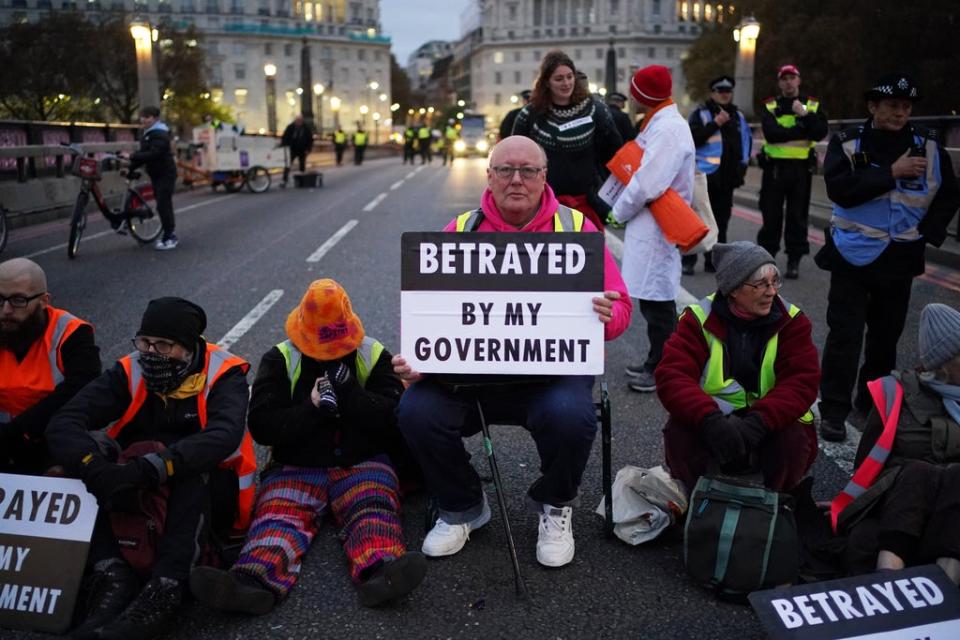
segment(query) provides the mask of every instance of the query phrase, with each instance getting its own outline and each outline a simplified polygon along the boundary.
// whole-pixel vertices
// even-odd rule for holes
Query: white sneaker
[[[491,512],[485,494],[483,500],[483,508],[481,514],[471,522],[459,524],[450,524],[439,518],[434,526],[425,538],[422,547],[422,554],[431,557],[439,557],[453,555],[460,551],[465,545],[472,530],[479,528],[488,523],[491,517]]]
[[[169,236],[158,239],[154,246],[155,250],[162,251],[171,250],[176,248],[178,244],[178,237],[174,234],[170,234]]]
[[[574,556],[575,547],[572,531],[572,507],[560,507],[544,504],[540,517],[538,540],[537,545],[537,559],[542,565],[550,567],[558,567],[563,566],[571,562]]]

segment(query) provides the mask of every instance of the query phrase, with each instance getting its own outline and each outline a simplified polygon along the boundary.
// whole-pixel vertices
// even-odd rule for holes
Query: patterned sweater
[[[600,185],[600,173],[604,166],[620,148],[623,143],[607,107],[590,96],[581,103],[564,108],[554,106],[544,114],[535,113],[531,104],[526,105],[517,116],[512,134],[530,137],[545,149],[548,160],[547,181],[557,195],[587,195],[593,198]]]

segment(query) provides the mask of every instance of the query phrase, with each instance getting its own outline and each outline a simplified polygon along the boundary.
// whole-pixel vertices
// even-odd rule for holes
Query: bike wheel
[[[264,167],[256,166],[247,171],[246,178],[246,185],[249,191],[253,193],[262,193],[268,190],[271,185],[271,177],[268,171]]]
[[[234,174],[230,174],[223,183],[225,190],[230,193],[234,193],[238,192],[243,188],[244,182],[244,175],[241,173],[236,173]]]
[[[128,212],[126,220],[131,234],[139,243],[144,244],[151,243],[159,237],[162,231],[162,225],[159,216],[153,208],[146,205],[135,210]]]
[[[82,192],[78,195],[73,214],[71,218],[69,238],[67,247],[68,259],[74,259],[78,251],[81,238],[86,225],[86,206],[89,198],[89,194]]]
[[[6,211],[0,208],[0,252],[2,252],[6,245],[8,236],[6,216]]]

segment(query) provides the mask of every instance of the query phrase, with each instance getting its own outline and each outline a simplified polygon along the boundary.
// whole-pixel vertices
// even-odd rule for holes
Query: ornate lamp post
[[[130,24],[130,33],[135,43],[136,52],[138,83],[138,95],[141,108],[148,106],[160,107],[159,81],[153,57],[153,32],[150,25],[143,21],[135,21]]]
[[[734,39],[738,44],[738,51],[735,69],[735,87],[734,101],[747,118],[754,117],[753,93],[754,85],[754,68],[756,48],[756,41],[759,35],[761,24],[752,16],[746,16],[733,31]]]
[[[266,87],[267,129],[272,133],[276,134],[277,130],[276,97],[276,80],[277,66],[271,63],[266,63],[263,68],[265,77]]]
[[[322,100],[322,96],[326,87],[321,83],[317,83],[313,85],[313,92],[316,97],[317,109],[317,117],[316,121],[317,127],[317,135],[322,138],[323,134]]]

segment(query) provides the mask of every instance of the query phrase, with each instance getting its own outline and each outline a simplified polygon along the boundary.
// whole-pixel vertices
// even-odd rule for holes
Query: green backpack
[[[684,529],[684,563],[689,574],[697,582],[713,590],[719,598],[745,603],[747,595],[753,591],[796,582],[798,577],[800,549],[792,497],[765,488],[758,478],[707,474],[699,479],[690,498],[687,518]]]

